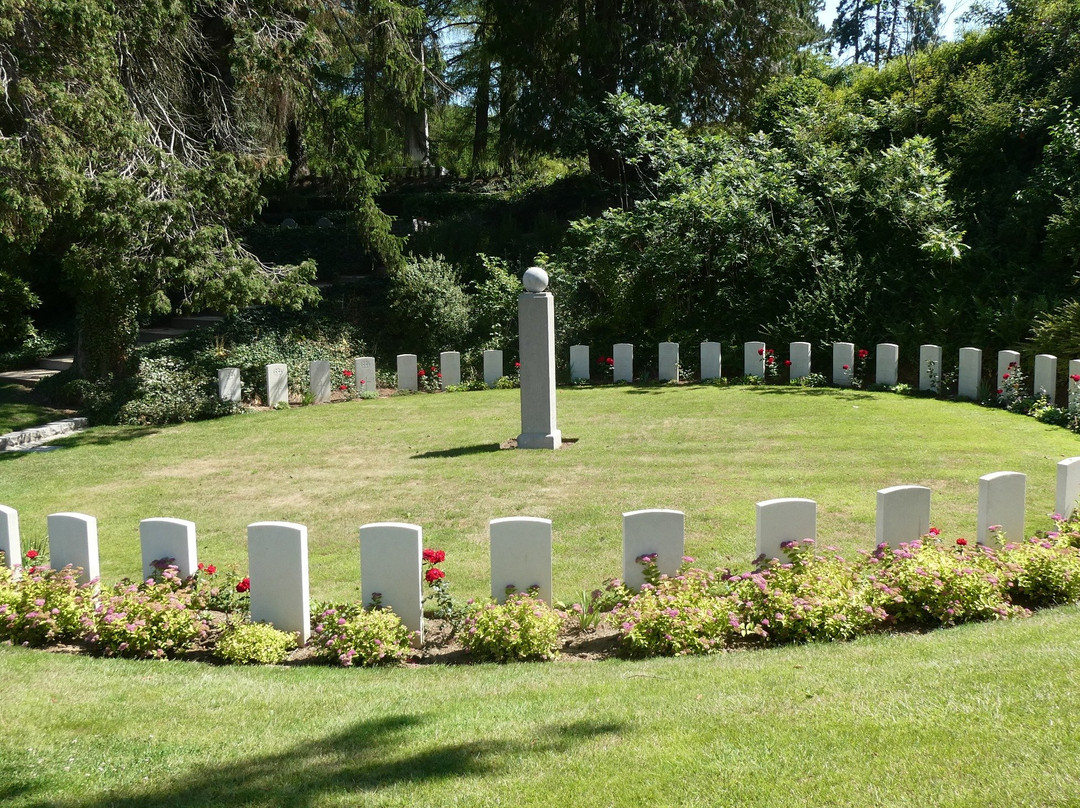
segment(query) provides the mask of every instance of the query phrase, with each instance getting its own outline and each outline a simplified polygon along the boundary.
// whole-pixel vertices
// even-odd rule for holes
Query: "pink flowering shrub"
[[[1009,544],[997,554],[1010,573],[1009,585],[1011,598],[1015,603],[1031,608],[1047,607],[1080,600],[1080,549],[1070,545],[1059,534],[1053,538],[1039,536],[1022,543]]]
[[[562,615],[542,600],[523,591],[509,596],[503,604],[490,603],[470,614],[465,621],[465,629],[460,641],[477,660],[499,662],[555,659],[560,648],[559,633],[562,622]]]
[[[195,596],[194,587],[180,578],[176,567],[169,565],[159,575],[136,584],[125,582],[101,593],[92,614],[83,617],[85,638],[103,655],[145,658],[165,658],[189,651],[208,636],[209,626],[193,603]]]
[[[719,593],[719,576],[715,573],[692,568],[683,570],[675,577],[659,576],[654,583],[645,583],[639,592],[614,609],[611,619],[620,628],[620,649],[628,656],[670,656],[709,653],[722,650],[732,629],[728,621],[728,600]]]
[[[915,541],[893,550],[886,545],[879,546],[867,559],[864,574],[883,600],[885,610],[897,622],[931,626],[956,624],[970,621],[1003,618],[1026,613],[1025,609],[1009,602],[1009,571],[992,550],[980,545],[947,545],[924,541]]]
[[[77,639],[82,632],[82,619],[90,610],[89,589],[80,585],[77,580],[82,570],[68,566],[60,570],[31,566],[23,567],[21,578],[16,581],[6,565],[0,565],[0,639],[35,647]]]
[[[398,617],[391,611],[378,608],[366,610],[356,604],[320,607],[313,611],[310,646],[318,656],[345,667],[390,664],[404,661],[410,654],[409,633]]]

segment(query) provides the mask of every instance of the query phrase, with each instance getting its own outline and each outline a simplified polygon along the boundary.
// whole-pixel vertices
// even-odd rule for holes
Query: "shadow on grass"
[[[410,459],[423,459],[448,458],[487,453],[496,452],[500,450],[500,443],[485,443],[468,446],[458,447],[442,450],[435,450],[412,455]]]
[[[567,751],[575,744],[599,735],[620,733],[620,724],[584,721],[543,727],[537,732],[513,733],[509,736],[452,743],[417,741],[413,731],[427,722],[424,716],[405,715],[360,722],[343,732],[318,740],[305,740],[283,752],[242,761],[230,761],[178,773],[156,786],[127,794],[112,793],[58,803],[69,808],[141,808],[147,806],[171,806],[186,807],[240,804],[248,805],[307,806],[318,802],[326,795],[343,794],[363,805],[363,794],[400,783],[416,784],[453,778],[495,776],[518,766],[523,757],[539,753]],[[59,804],[45,801],[32,804],[38,808]],[[257,731],[253,725],[243,731]]]
[[[798,395],[814,397],[823,397],[844,398],[850,400],[870,400],[876,398],[876,394],[868,392],[857,391],[850,388],[810,387],[769,385],[746,385],[747,389],[759,394],[768,395]]]
[[[160,430],[154,427],[132,427],[106,431],[81,432],[67,436],[50,440],[36,449],[32,448],[24,451],[10,451],[0,452],[0,462],[43,451],[49,452],[64,449],[86,446],[103,446],[118,443],[124,443],[157,434]]]

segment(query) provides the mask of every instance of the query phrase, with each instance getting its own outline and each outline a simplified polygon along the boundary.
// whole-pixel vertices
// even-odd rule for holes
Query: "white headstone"
[[[1068,385],[1069,399],[1068,403],[1069,407],[1075,409],[1080,408],[1080,359],[1074,359],[1069,361],[1069,378]]]
[[[995,382],[996,388],[1003,388],[1004,383],[1008,381],[1005,377],[1007,374],[1011,379],[1014,369],[1019,367],[1020,355],[1017,351],[1011,350],[1003,350],[998,352],[997,373]]]
[[[377,388],[376,365],[374,357],[358,357],[354,363],[355,385],[357,393],[366,392],[376,392]],[[415,380],[415,373],[413,377]]]
[[[234,367],[218,368],[218,392],[220,400],[236,403],[241,402],[242,388],[242,382],[239,368]]]
[[[1040,354],[1035,357],[1034,372],[1034,393],[1035,397],[1045,396],[1047,401],[1051,405],[1055,404],[1057,381],[1057,357],[1049,354]]]
[[[853,383],[855,355],[855,347],[853,343],[845,342],[833,343],[833,357],[832,380],[834,385],[842,387],[850,387]]]
[[[744,376],[755,376],[760,378],[764,378],[765,354],[766,347],[764,342],[756,341],[752,341],[744,343]]]
[[[280,363],[266,365],[266,374],[268,397],[266,406],[273,407],[281,403],[287,404],[289,400],[288,379],[288,369],[286,364]]]
[[[636,589],[646,582],[644,575],[644,566],[636,560],[644,555],[657,554],[656,564],[659,573],[671,576],[676,575],[684,557],[684,529],[685,515],[682,511],[659,509],[648,509],[623,513],[623,579],[626,586]]]
[[[325,403],[330,401],[331,395],[331,371],[330,362],[325,360],[316,360],[309,363],[309,377],[310,391],[316,403]]]
[[[890,343],[881,343],[876,346],[875,366],[875,384],[884,386],[893,387],[898,383],[898,367],[899,345]]]
[[[97,580],[100,576],[98,546],[97,523],[94,517],[79,513],[65,513],[48,514],[47,521],[50,565],[52,569],[58,570],[70,565],[81,569],[82,573],[78,579],[79,583],[85,584]]]
[[[152,562],[172,558],[181,578],[186,578],[197,572],[196,528],[194,523],[187,520],[168,518],[151,518],[140,521],[140,539],[144,580],[152,576],[154,572]]]
[[[440,353],[440,360],[439,371],[441,375],[440,382],[441,389],[445,390],[449,386],[460,386],[461,382],[461,357],[460,352],[454,351],[446,351]]]
[[[785,561],[788,557],[784,554],[781,544],[790,541],[799,542],[807,538],[816,539],[816,502],[810,499],[794,498],[779,498],[756,503],[756,547],[757,557],[766,559],[775,558]]]
[[[701,380],[720,379],[722,376],[721,343],[709,341],[705,341],[700,344]]]
[[[810,342],[792,342],[789,346],[789,358],[791,362],[789,373],[789,378],[793,380],[803,378],[811,373],[811,357],[812,347]]]
[[[14,568],[22,564],[22,552],[20,539],[18,515],[16,510],[8,506],[0,505],[0,552],[4,553],[5,565],[9,568]]]
[[[528,590],[535,585],[539,588],[538,597],[547,603],[552,604],[552,522],[546,519],[527,517],[511,517],[492,520],[489,524],[490,540],[491,597],[501,604],[507,599],[507,587],[513,586],[515,592]]]
[[[1026,538],[1024,532],[1026,484],[1026,474],[1004,471],[985,475],[979,478],[979,492],[977,514],[977,542],[993,547],[1001,546],[1003,537],[1005,542],[1023,542]],[[991,530],[992,525],[998,528]]]
[[[417,525],[398,523],[372,523],[360,527],[361,578],[362,600],[365,605],[370,603],[377,592],[381,605],[392,610],[410,632],[417,632],[417,643],[423,643],[422,584],[422,528]]]
[[[490,388],[495,386],[500,378],[504,376],[504,358],[502,350],[494,350],[490,349],[483,352],[483,359],[484,377],[485,385]]]
[[[659,371],[658,375],[660,381],[678,381],[679,375],[679,343],[673,342],[663,342],[659,344],[658,351]]]
[[[960,348],[959,354],[958,373],[958,396],[975,401],[978,400],[982,371],[982,350],[971,347]]]
[[[613,346],[613,352],[612,356],[614,361],[613,372],[613,381],[617,382],[622,381],[629,382],[633,382],[633,370],[634,348],[633,344],[625,343],[618,343]]]
[[[884,543],[895,549],[902,543],[912,542],[927,534],[930,528],[930,515],[931,491],[928,487],[909,485],[903,485],[877,490],[876,545]]]
[[[589,381],[591,369],[589,363],[589,345],[575,345],[570,347],[570,375],[571,381]]]
[[[1055,511],[1066,519],[1070,518],[1076,508],[1078,498],[1080,498],[1080,457],[1071,457],[1058,462],[1057,467],[1056,498]]]
[[[397,356],[397,388],[400,390],[405,390],[418,391],[418,379],[417,356],[414,354],[403,354]]]
[[[920,345],[919,358],[919,391],[937,391],[940,383],[942,367],[940,346],[931,344]]]
[[[298,634],[300,644],[306,644],[310,633],[310,609],[307,528],[303,525],[284,522],[261,522],[247,525],[250,587],[250,612],[252,621],[269,623],[279,630]]]
[[[517,439],[518,449],[559,449],[562,444],[561,432],[556,424],[554,297],[547,289],[548,274],[538,267],[532,267],[523,274],[523,284],[526,291],[519,296],[520,400],[522,430]]]

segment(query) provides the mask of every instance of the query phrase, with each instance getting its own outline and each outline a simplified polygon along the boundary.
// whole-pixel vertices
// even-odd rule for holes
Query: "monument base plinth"
[[[551,450],[560,448],[562,443],[562,436],[560,430],[556,430],[550,433],[523,433],[518,436],[516,440],[517,449],[546,449]]]

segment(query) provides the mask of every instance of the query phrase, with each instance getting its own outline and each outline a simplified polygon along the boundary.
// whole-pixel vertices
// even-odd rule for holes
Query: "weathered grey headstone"
[[[418,379],[417,356],[414,354],[403,354],[397,356],[397,388],[400,390],[405,390],[418,391]]]
[[[289,404],[288,379],[288,369],[286,364],[280,363],[266,365],[266,376],[268,397],[266,406],[273,407],[281,403]]]
[[[766,346],[764,342],[756,341],[744,342],[744,376],[755,376],[764,379],[765,355]]]
[[[485,385],[490,388],[495,386],[500,378],[504,376],[504,359],[502,350],[492,350],[490,349],[483,352],[483,359],[484,377]]]
[[[658,347],[658,363],[659,371],[658,375],[660,381],[678,381],[679,375],[679,343],[673,342],[661,342]]]
[[[1069,397],[1068,403],[1069,407],[1075,409],[1080,408],[1080,359],[1074,359],[1069,361],[1068,373],[1069,373],[1068,389]]]
[[[316,224],[321,229],[328,229],[334,227],[332,220],[325,216],[319,218]]]
[[[290,218],[286,218],[281,222],[281,227],[287,229],[294,229],[298,227],[297,223],[294,219]]]
[[[931,344],[920,345],[919,358],[919,391],[937,391],[939,386],[942,372],[941,351],[940,346]]]
[[[507,588],[513,586],[515,591],[526,591],[534,586],[538,587],[538,597],[547,603],[552,604],[552,524],[550,520],[530,517],[510,517],[491,520],[489,524],[490,541],[491,597],[501,604],[507,599]]]
[[[898,367],[899,345],[890,343],[881,343],[876,346],[875,365],[875,384],[894,388],[898,380]]]
[[[518,449],[559,449],[563,443],[561,433],[556,424],[554,296],[547,291],[548,279],[547,273],[537,266],[525,271],[522,279],[525,290],[519,297],[520,401],[522,430],[517,439]]]
[[[309,363],[309,388],[315,403],[325,403],[330,401],[331,395],[331,371],[330,362],[325,360],[316,360]]]
[[[789,378],[793,380],[803,378],[811,373],[811,360],[812,348],[811,343],[800,341],[798,342],[793,342],[789,344],[789,358],[791,363],[789,371]]]
[[[1026,474],[1004,471],[985,475],[979,478],[979,490],[977,514],[977,542],[993,547],[1001,546],[1003,537],[1007,542],[1021,542],[1025,540],[1024,530],[1025,516]]]
[[[47,522],[50,566],[56,570],[69,566],[81,568],[82,572],[78,579],[79,583],[84,584],[97,580],[100,576],[98,545],[97,523],[94,517],[79,513],[62,512],[48,515]]]
[[[618,343],[613,346],[613,350],[612,357],[614,361],[613,370],[613,382],[623,381],[628,382],[633,382],[634,345],[629,343]]]
[[[849,387],[853,384],[855,348],[854,344],[849,342],[833,343],[833,357],[832,380],[834,385],[842,387]]]
[[[1040,354],[1035,356],[1034,373],[1034,393],[1035,397],[1045,396],[1049,405],[1055,404],[1057,381],[1057,357],[1049,354]]]
[[[1055,511],[1065,519],[1069,519],[1075,510],[1080,493],[1080,457],[1071,457],[1058,462],[1057,467],[1056,490]]]
[[[895,549],[902,543],[912,542],[927,534],[930,528],[931,489],[923,486],[901,485],[877,490],[876,545],[884,543]]]
[[[140,540],[143,570],[143,578],[150,578],[154,573],[153,562],[164,559],[173,558],[181,578],[187,578],[197,572],[196,527],[194,523],[187,520],[168,518],[152,518],[140,520]]]
[[[241,402],[242,390],[242,382],[240,374],[240,369],[235,367],[218,368],[218,392],[220,400],[236,403]]]
[[[700,344],[701,379],[705,380],[718,379],[722,377],[721,343],[709,341],[705,341]]]
[[[416,632],[416,644],[423,643],[422,584],[422,528],[418,525],[388,522],[367,524],[360,528],[361,578],[362,599],[364,604],[370,604],[377,592],[382,606],[390,609],[395,613],[410,632]]]
[[[656,554],[657,572],[670,576],[676,575],[684,557],[684,528],[685,516],[683,512],[663,509],[648,509],[623,513],[623,580],[626,586],[636,589],[646,582],[643,565],[637,562],[642,556]]]
[[[590,357],[589,345],[575,345],[570,347],[570,375],[571,381],[590,381],[591,376]]]
[[[461,357],[460,352],[454,351],[445,351],[440,353],[440,360],[439,371],[441,375],[440,382],[441,389],[445,390],[448,387],[461,385]]]
[[[374,357],[358,357],[354,363],[355,385],[357,393],[368,392],[376,392],[377,388],[376,365]],[[415,381],[415,373],[413,377]]]
[[[14,568],[20,566],[22,562],[22,552],[20,539],[18,515],[16,510],[8,506],[0,505],[0,552],[4,553],[5,565],[9,568]]]
[[[996,388],[1003,388],[1008,380],[1006,376],[1012,379],[1015,369],[1019,368],[1020,355],[1017,351],[1011,350],[1003,350],[998,352],[997,375],[995,382]]]
[[[799,542],[805,539],[816,539],[816,502],[810,499],[796,498],[779,498],[756,503],[756,550],[758,558],[787,560],[786,556],[781,545],[787,541]]]
[[[250,524],[247,529],[250,588],[250,612],[252,621],[269,623],[279,630],[298,634],[300,644],[306,644],[310,634],[310,607],[307,529],[304,525],[285,522],[261,522]]]
[[[971,347],[960,348],[958,367],[958,396],[972,400],[978,400],[982,369],[982,350]]]

